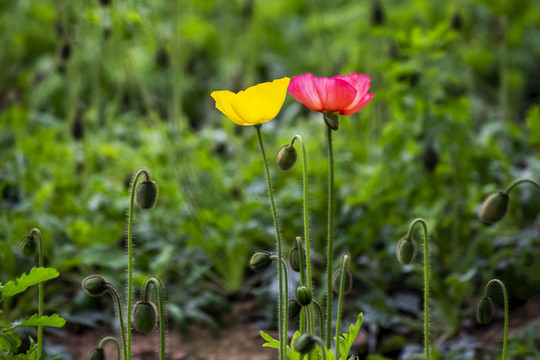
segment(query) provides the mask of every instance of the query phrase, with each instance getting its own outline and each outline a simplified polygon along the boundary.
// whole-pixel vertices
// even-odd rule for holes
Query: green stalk
[[[38,267],[44,267],[43,254],[43,244],[42,235],[39,229],[33,228],[29,234],[30,238],[35,236],[38,246],[37,250],[38,256]],[[44,282],[40,282],[38,285],[38,316],[41,317],[43,316],[44,299]],[[41,359],[42,355],[43,341],[43,326],[39,324],[38,329],[38,359]]]
[[[334,166],[332,140],[332,130],[328,125],[327,128],[328,156],[328,227],[327,250],[327,296],[326,340],[326,347],[331,348],[332,308],[332,278],[333,256],[333,230],[334,196]]]
[[[296,245],[298,249],[298,257],[300,273],[300,284],[305,287],[306,283],[306,273],[304,265],[304,246],[301,238],[298,235],[295,240],[296,240]],[[299,329],[300,333],[304,333],[306,326],[306,312],[307,310],[305,306],[302,306],[300,314],[300,324]],[[309,322],[309,316],[308,318],[308,324]]]
[[[144,284],[141,296],[143,302],[148,302],[148,293],[152,285],[155,290],[158,306],[159,327],[160,341],[159,360],[165,360],[165,320],[164,299],[165,297],[163,287],[161,283],[157,278],[151,277]]]
[[[429,280],[430,276],[429,269],[429,259],[428,236],[428,232],[426,222],[420,218],[416,218],[410,225],[407,237],[410,238],[413,228],[417,223],[421,223],[424,231],[424,325],[425,347],[425,356],[427,360],[430,360],[429,337]]]
[[[127,341],[128,355],[127,360],[131,360],[131,319],[132,297],[133,266],[132,232],[133,224],[133,215],[135,192],[137,181],[140,175],[144,174],[148,182],[149,180],[149,175],[148,170],[143,168],[138,170],[133,177],[130,189],[130,203],[128,217],[128,269],[127,304],[127,321],[126,325],[127,335]]]
[[[117,307],[121,333],[121,335],[123,346],[124,360],[130,359],[130,349],[125,345],[127,344],[126,339],[126,325],[123,318],[123,311],[120,293],[119,292],[116,287],[111,284],[107,282],[106,284],[107,290],[111,295]],[[130,312],[128,310],[128,315]]]
[[[338,306],[336,322],[336,360],[339,360],[340,352],[340,327],[342,310],[342,306],[344,294],[345,277],[348,270],[349,262],[349,256],[344,254],[341,267],[340,287],[339,289]]]
[[[326,348],[325,348],[324,344],[320,338],[316,337],[316,340],[319,345],[321,349],[322,358],[323,360],[327,360],[326,352]],[[335,359],[337,360],[337,358]]]
[[[273,191],[270,176],[269,169],[262,139],[260,128],[261,125],[254,125],[257,132],[259,144],[264,165],[268,191],[274,223],[276,235],[276,239],[277,255],[279,259],[282,259],[281,237],[276,208],[273,195]],[[280,347],[279,350],[279,360],[284,360],[285,358],[287,337],[287,323],[288,319],[284,318],[283,287],[283,276],[282,261],[277,261],[278,271],[278,283],[279,288],[278,301],[278,314],[279,336]]]
[[[289,286],[287,262],[284,258],[281,258],[283,270],[283,298],[283,304],[287,306],[283,306],[283,318],[288,320],[288,305],[289,294],[288,290]],[[285,346],[287,342],[287,327],[285,327],[285,334],[284,332],[285,340]]]
[[[98,347],[102,350],[104,346],[107,341],[113,342],[116,346],[117,352],[117,360],[119,360],[121,359],[120,354],[120,347],[118,342],[114,337],[108,336],[110,337],[106,337],[101,340]]]
[[[504,309],[505,315],[504,326],[503,345],[503,349],[502,360],[506,360],[507,354],[507,341],[508,337],[509,317],[509,304],[507,292],[503,282],[498,279],[491,279],[487,284],[484,290],[484,297],[487,297],[488,289],[491,285],[495,283],[499,285],[503,294],[504,302]]]
[[[319,335],[322,336],[323,336],[324,332],[324,313],[321,305],[318,301],[314,300],[313,299],[314,308],[316,309],[318,317],[319,327],[320,327],[319,331]]]
[[[540,191],[540,183],[537,182],[537,181],[530,179],[521,179],[514,181],[504,192],[507,196],[513,188],[522,183],[528,182],[528,183],[532,184],[538,188]]]

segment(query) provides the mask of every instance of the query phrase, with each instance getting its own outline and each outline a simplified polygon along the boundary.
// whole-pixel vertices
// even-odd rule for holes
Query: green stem
[[[514,181],[504,192],[507,196],[513,188],[522,183],[528,182],[528,183],[532,184],[538,188],[540,191],[540,183],[537,182],[537,181],[530,179],[521,179]]]
[[[160,337],[160,343],[159,360],[165,360],[165,307],[164,303],[165,296],[162,284],[157,278],[151,277],[145,283],[141,294],[141,298],[143,302],[148,302],[148,293],[151,287],[154,287],[158,305],[159,329]]]
[[[314,307],[316,310],[318,315],[319,327],[320,327],[319,331],[319,335],[322,336],[323,336],[324,332],[324,313],[321,305],[318,301],[314,300],[313,301]]]
[[[111,295],[117,307],[120,328],[123,347],[124,359],[129,359],[131,354],[126,344],[126,325],[123,318],[123,311],[120,293],[113,285],[107,282],[106,284],[107,290]],[[128,315],[130,312],[128,310]]]
[[[276,237],[277,257],[282,260],[281,237],[280,230],[278,221],[276,208],[273,195],[273,191],[270,176],[269,169],[262,139],[260,128],[261,125],[256,125],[255,128],[257,132],[259,144],[264,165],[271,208],[275,229]],[[278,285],[279,289],[278,300],[278,314],[279,336],[280,347],[279,352],[279,359],[284,360],[285,358],[287,335],[287,323],[288,319],[284,318],[284,305],[282,293],[283,287],[283,276],[282,261],[277,261],[278,271]]]
[[[144,174],[147,181],[149,181],[150,175],[147,169],[139,169],[135,174],[134,174],[130,189],[130,202],[128,218],[128,237],[127,241],[128,249],[128,273],[127,296],[127,321],[126,325],[127,335],[127,341],[128,355],[127,360],[131,360],[131,316],[132,298],[133,264],[132,266],[133,260],[132,232],[133,224],[133,216],[135,192],[137,181],[140,175]]]
[[[300,284],[305,287],[306,283],[306,277],[304,263],[304,251],[302,239],[298,235],[295,240],[296,242],[296,246],[298,249],[298,257],[300,273]],[[300,333],[305,333],[306,323],[306,313],[307,309],[303,306],[300,313],[300,324],[299,329]]]
[[[349,255],[344,255],[343,257],[341,269],[340,285],[338,301],[338,306],[336,322],[336,360],[339,360],[340,352],[340,345],[339,347],[340,339],[340,327],[342,310],[342,306],[344,294],[345,277],[348,270],[349,262]]]
[[[289,287],[287,261],[283,258],[281,258],[283,271],[283,303],[288,305],[283,307],[283,318],[288,320],[288,308],[289,290],[288,292]],[[287,328],[286,326],[284,331],[285,331],[284,335],[285,341],[285,345],[287,342]]]
[[[417,223],[421,223],[424,231],[424,324],[425,346],[425,355],[427,360],[431,359],[430,358],[429,339],[429,280],[430,276],[429,269],[429,257],[428,236],[428,232],[426,222],[420,218],[416,218],[410,225],[407,237],[410,238],[413,228]]]
[[[33,228],[29,234],[30,238],[35,236],[38,246],[37,250],[38,256],[38,267],[44,267],[43,252],[43,244],[42,235],[39,229]],[[44,299],[44,282],[40,282],[38,285],[38,298],[39,296],[38,305],[38,316],[41,317],[43,316]],[[39,324],[38,329],[38,359],[41,359],[42,355],[43,343],[43,326]]]
[[[326,331],[326,347],[331,348],[332,308],[332,278],[333,256],[333,230],[334,196],[334,162],[333,157],[332,134],[332,130],[328,125],[327,128],[328,156],[328,227],[327,250],[327,301],[326,308],[327,306]]]
[[[113,342],[116,346],[117,352],[117,360],[120,360],[120,346],[116,338],[109,336],[110,337],[106,337],[101,340],[98,347],[102,350],[104,346],[107,341]]]
[[[488,289],[491,285],[495,283],[499,285],[503,294],[504,302],[504,309],[505,315],[504,326],[503,345],[503,349],[502,360],[506,360],[507,348],[508,331],[509,323],[509,303],[506,288],[502,281],[498,279],[491,279],[487,284],[484,291],[484,296],[487,297]]]
[[[320,338],[316,337],[316,340],[319,345],[321,349],[322,359],[325,360],[327,359],[326,353],[326,349],[324,345],[324,344]],[[337,358],[335,359],[337,360]]]

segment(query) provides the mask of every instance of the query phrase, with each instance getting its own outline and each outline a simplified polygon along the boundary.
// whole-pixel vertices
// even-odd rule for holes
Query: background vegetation
[[[94,323],[101,320],[99,311],[88,313],[95,301],[82,294],[80,280],[95,271],[118,283],[123,279],[125,222],[130,175],[141,166],[149,167],[161,191],[157,208],[148,213],[138,212],[135,233],[137,282],[152,274],[167,283],[168,309],[174,328],[184,330],[194,321],[216,329],[236,299],[255,299],[259,311],[248,314],[265,327],[273,326],[273,270],[258,276],[247,270],[248,257],[257,249],[273,249],[273,228],[267,202],[265,184],[254,131],[234,124],[216,111],[209,92],[222,89],[241,90],[256,83],[309,72],[321,77],[358,72],[370,75],[374,100],[357,115],[342,118],[335,140],[337,201],[336,245],[338,253],[350,252],[355,282],[353,293],[347,297],[348,323],[363,310],[369,346],[358,351],[396,358],[419,350],[421,339],[422,262],[403,267],[395,259],[395,245],[414,217],[424,217],[431,229],[433,342],[444,359],[492,359],[499,351],[497,336],[486,346],[472,315],[474,302],[483,284],[493,276],[504,280],[508,288],[512,309],[518,309],[540,293],[540,193],[527,185],[513,192],[510,211],[502,223],[489,227],[477,220],[477,208],[486,195],[520,177],[540,178],[540,1],[532,0],[395,1],[290,1],[220,0],[164,1],[101,1],[19,0],[0,4],[0,282],[10,280],[34,266],[18,254],[18,243],[31,227],[39,227],[44,235],[46,264],[59,270],[60,278],[47,284],[46,305],[72,323]],[[306,139],[308,146],[312,229],[316,273],[322,274],[326,223],[326,175],[324,129],[321,115],[310,113],[289,95],[279,117],[263,126],[266,147],[276,151],[298,132]],[[302,233],[300,165],[283,173],[272,162],[277,201],[285,240]],[[512,337],[510,354],[516,359],[539,358],[539,321],[526,322]],[[35,308],[31,291],[4,307],[4,315],[13,319]]]

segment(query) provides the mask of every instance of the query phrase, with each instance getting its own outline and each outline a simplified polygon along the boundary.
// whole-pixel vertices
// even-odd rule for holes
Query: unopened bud
[[[482,297],[477,300],[476,306],[476,314],[475,312],[477,322],[482,325],[489,324],[493,318],[494,312],[494,306],[493,302],[490,297]]]
[[[94,297],[98,297],[104,295],[107,290],[107,282],[103,276],[97,275],[90,275],[83,280],[82,285],[83,289],[90,295]]]
[[[20,249],[23,255],[27,257],[29,257],[35,254],[37,249],[36,239],[32,236],[27,236],[21,241],[20,245]]]
[[[334,274],[332,280],[332,285],[333,291],[337,294],[339,294],[340,289],[341,279],[342,270],[340,267]],[[344,295],[349,293],[352,289],[352,274],[348,268],[346,270],[344,281],[343,293]]]
[[[313,296],[312,291],[307,287],[305,286],[301,286],[297,288],[297,293],[296,291],[297,299],[298,303],[302,306],[306,306],[310,304],[312,302]]]
[[[301,305],[295,300],[289,300],[288,309],[288,313],[289,319],[293,319],[298,316],[301,310]]]
[[[302,334],[297,338],[295,343],[294,344],[294,349],[299,353],[304,355],[312,351],[315,347],[317,343],[317,342],[316,338],[312,335],[308,334]]]
[[[141,181],[137,186],[136,191],[136,202],[138,207],[142,209],[152,209],[155,205],[157,201],[158,191],[157,186],[155,182],[151,180]]]
[[[99,348],[95,348],[91,353],[89,359],[90,360],[104,360],[106,359],[105,354],[103,349]]]
[[[256,272],[262,271],[268,268],[272,263],[272,261],[271,254],[267,252],[257,252],[251,257],[249,265],[252,270]]]
[[[323,115],[324,119],[328,127],[332,130],[338,130],[339,124],[339,120],[338,113],[332,112],[333,111],[324,110]]]
[[[296,272],[300,272],[300,265],[299,252],[299,248],[295,246],[290,250],[288,258],[289,258],[289,263],[292,270]]]
[[[411,263],[416,255],[417,247],[415,240],[411,237],[404,236],[398,243],[396,250],[396,257],[400,263],[406,265]]]
[[[154,329],[156,322],[156,310],[155,306],[151,303],[147,302],[139,302],[134,305],[133,314],[134,323],[134,327],[137,331],[146,333],[150,332]]]
[[[500,190],[490,195],[482,205],[479,215],[480,220],[488,224],[493,224],[501,220],[505,215],[508,209],[509,205],[509,195]]]
[[[297,152],[294,146],[288,144],[282,147],[281,147],[276,156],[276,161],[281,170],[287,170],[291,168],[295,163],[297,159]]]

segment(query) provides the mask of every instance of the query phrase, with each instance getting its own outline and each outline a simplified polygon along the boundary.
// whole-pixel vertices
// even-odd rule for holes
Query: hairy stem
[[[98,348],[103,349],[104,346],[107,341],[113,342],[115,344],[117,351],[117,360],[120,360],[121,358],[120,346],[118,342],[114,337],[109,336],[104,338],[100,341]]]
[[[342,260],[341,271],[340,284],[338,300],[338,307],[336,321],[336,360],[338,360],[340,355],[340,329],[342,308],[344,293],[345,277],[348,270],[349,262],[349,255],[344,255]],[[349,354],[344,354],[347,355]]]
[[[327,249],[327,302],[326,306],[327,311],[326,316],[326,347],[331,348],[332,312],[332,278],[333,256],[333,226],[334,204],[334,164],[333,155],[332,134],[332,130],[328,125],[327,128],[328,156],[328,226]]]
[[[487,297],[488,289],[492,284],[498,284],[503,294],[504,304],[504,311],[505,315],[504,326],[503,345],[503,349],[502,360],[506,360],[507,352],[507,340],[508,336],[509,318],[509,303],[506,288],[502,281],[498,279],[491,279],[487,284],[484,291],[484,296]]]
[[[151,277],[145,282],[141,296],[143,302],[148,302],[148,293],[151,288],[154,288],[157,300],[158,306],[158,310],[160,342],[159,359],[164,360],[165,358],[165,296],[163,287],[161,283],[157,278]]]
[[[38,246],[37,250],[38,256],[38,267],[44,267],[43,252],[43,242],[42,235],[39,229],[33,228],[28,235],[31,237],[35,237]],[[41,317],[43,316],[44,299],[44,282],[40,282],[38,285],[38,316]],[[39,324],[38,329],[38,354],[38,359],[42,358],[43,340],[43,326]]]
[[[537,182],[537,181],[530,179],[521,179],[514,181],[504,192],[507,196],[513,188],[522,183],[528,182],[528,183],[532,184],[538,188],[540,191],[540,183]]]
[[[122,305],[121,298],[119,291],[111,284],[107,282],[106,284],[107,290],[111,295],[116,305],[119,319],[119,324],[120,328],[123,347],[124,359],[129,359],[131,354],[130,355],[130,350],[127,345],[126,336],[126,325],[124,322]],[[128,314],[130,313],[128,310]]]

